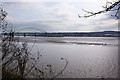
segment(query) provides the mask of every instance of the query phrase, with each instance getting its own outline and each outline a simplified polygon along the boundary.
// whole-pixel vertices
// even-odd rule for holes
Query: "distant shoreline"
[[[24,37],[28,36],[41,37],[120,37],[120,31],[104,31],[102,32],[50,32],[52,33],[48,32],[50,33],[46,32],[41,33],[39,32],[17,32],[11,33],[15,36],[24,36]],[[9,35],[9,33],[5,33],[2,35]]]

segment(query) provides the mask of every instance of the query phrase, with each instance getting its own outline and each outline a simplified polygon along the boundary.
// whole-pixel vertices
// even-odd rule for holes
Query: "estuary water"
[[[39,52],[41,56],[40,59],[39,63],[36,65],[39,67],[43,66],[42,68],[46,67],[45,66],[50,64],[52,67],[52,68],[54,75],[61,71],[64,67],[66,62],[63,60],[60,59],[63,58],[69,62],[65,70],[58,76],[56,77],[61,78],[117,78],[118,76],[118,38],[116,37],[26,37],[26,39],[23,39],[29,42],[29,47],[31,50],[33,55],[37,57],[37,52]]]

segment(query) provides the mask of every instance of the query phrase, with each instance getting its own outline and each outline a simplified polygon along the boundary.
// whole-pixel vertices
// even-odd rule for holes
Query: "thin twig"
[[[65,58],[66,62],[66,63],[63,69],[50,80],[53,80],[54,79],[62,73],[66,68],[68,64],[67,58],[66,60]],[[62,60],[64,59],[62,58],[61,58]]]

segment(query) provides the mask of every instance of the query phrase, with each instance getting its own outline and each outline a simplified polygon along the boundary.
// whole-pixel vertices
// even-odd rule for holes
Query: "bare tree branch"
[[[111,11],[115,11],[116,10],[117,11],[114,16],[118,19],[118,14],[120,10],[120,1],[117,1],[113,3],[111,2],[106,2],[108,3],[104,6],[101,6],[105,9],[97,12],[90,12],[83,9],[82,10],[87,13],[88,13],[88,15],[80,16],[78,13],[78,16],[79,18],[84,17],[86,18],[97,15],[98,14],[105,13]],[[109,3],[110,5],[111,6],[108,5]],[[117,9],[114,8],[117,7]]]
[[[68,64],[68,63],[67,59],[63,58],[61,58],[61,60],[65,60],[66,62],[66,63],[63,69],[50,80],[53,80],[54,79],[61,74],[62,74],[62,73],[66,68]]]

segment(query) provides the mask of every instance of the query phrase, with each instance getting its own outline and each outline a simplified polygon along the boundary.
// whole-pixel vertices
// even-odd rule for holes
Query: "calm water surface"
[[[37,51],[39,51],[42,56],[40,59],[40,61],[38,64],[38,66],[45,66],[49,64],[51,64],[55,75],[57,73],[65,66],[65,61],[62,61],[61,58],[66,58],[68,62],[69,62],[67,67],[64,72],[60,75],[57,77],[68,78],[96,78],[100,77],[107,78],[117,78],[118,74],[118,67],[117,69],[118,63],[118,38],[114,37],[57,37],[54,38],[50,37],[34,37],[32,38],[28,37],[28,39],[32,39],[33,41],[36,40],[36,42],[32,50],[32,53],[36,56]],[[31,48],[33,44],[31,41],[29,44],[30,49]]]

